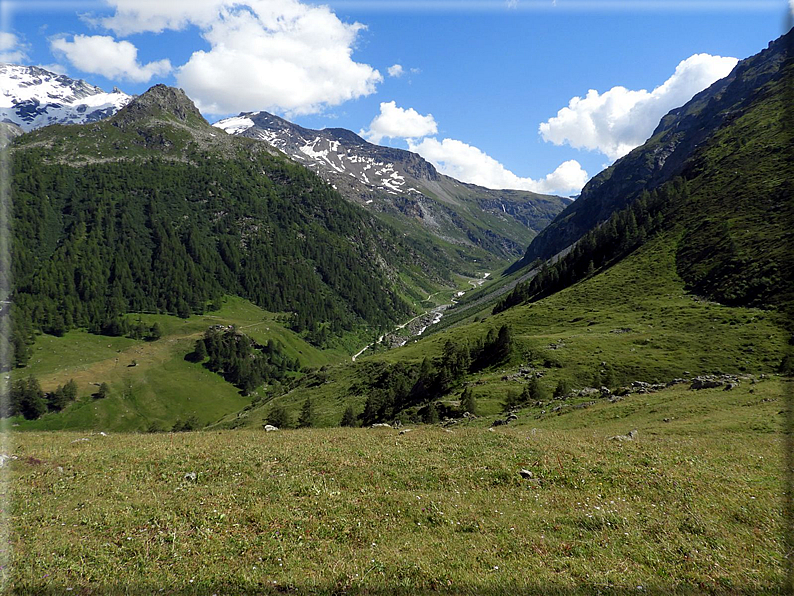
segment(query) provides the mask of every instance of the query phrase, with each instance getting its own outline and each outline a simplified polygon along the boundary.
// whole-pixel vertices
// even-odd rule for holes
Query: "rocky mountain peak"
[[[162,84],[157,84],[141,95],[136,97],[122,110],[113,119],[120,122],[126,122],[163,116],[172,117],[182,122],[193,124],[206,123],[203,117],[194,104],[182,89],[172,87]]]

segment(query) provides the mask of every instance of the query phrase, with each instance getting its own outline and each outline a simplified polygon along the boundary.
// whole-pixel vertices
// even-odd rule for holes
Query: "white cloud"
[[[98,24],[122,36],[144,32],[161,32],[165,30],[181,30],[192,24],[206,29],[216,21],[221,10],[235,3],[230,0],[106,0],[107,4],[116,9],[115,13],[109,17],[97,19],[88,19],[94,24]]]
[[[115,41],[111,36],[99,36],[75,35],[72,42],[63,37],[51,39],[50,43],[53,53],[64,56],[73,66],[82,71],[101,75],[109,79],[124,79],[135,82],[147,82],[154,76],[162,76],[168,74],[172,68],[168,59],[142,64],[138,62],[137,57],[138,50],[133,44],[127,41]]]
[[[29,60],[28,52],[30,48],[28,44],[23,43],[17,35],[9,32],[0,32],[0,62],[13,63],[21,64]]]
[[[422,115],[412,108],[404,109],[396,106],[395,101],[380,103],[380,114],[373,119],[366,131],[360,131],[361,135],[373,143],[380,143],[384,137],[414,139],[437,133],[437,125],[432,114]]]
[[[177,69],[176,81],[195,101],[202,111],[217,114],[262,109],[294,115],[313,113],[373,93],[383,77],[375,68],[352,60],[353,48],[364,25],[342,22],[327,6],[303,4],[298,0],[105,0],[117,10],[112,16],[92,21],[123,35],[147,31],[153,32],[197,26],[210,46],[210,50],[194,52],[188,62]]]
[[[443,173],[463,181],[494,189],[516,189],[544,193],[558,193],[565,194],[578,193],[590,177],[576,160],[566,161],[541,180],[520,177],[506,168],[499,162],[478,148],[454,139],[444,139],[440,142],[434,138],[426,138],[418,143],[408,141],[410,150],[418,153],[433,164]]]
[[[391,77],[396,77],[396,78],[400,77],[404,74],[404,70],[401,64],[395,64],[387,68],[388,75]]]
[[[642,90],[636,91],[617,86],[601,94],[591,89],[584,98],[575,97],[553,117],[538,127],[543,139],[558,145],[566,144],[579,149],[596,150],[615,160],[647,140],[663,116],[672,109],[681,106],[699,92],[718,80],[728,75],[738,61],[736,58],[696,54],[679,63],[673,75],[652,91]]]

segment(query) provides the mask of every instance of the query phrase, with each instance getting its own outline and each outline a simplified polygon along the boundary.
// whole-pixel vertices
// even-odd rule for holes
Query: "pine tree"
[[[476,401],[474,397],[473,393],[470,387],[466,387],[463,392],[461,398],[461,409],[465,412],[475,415],[477,414],[477,408]]]
[[[281,405],[276,405],[270,412],[268,416],[267,423],[279,428],[289,428],[291,423],[289,415],[285,408]]]
[[[553,396],[556,398],[564,397],[566,395],[571,392],[570,384],[567,380],[563,379],[558,382],[558,383],[554,391]]]
[[[19,413],[23,415],[25,419],[34,420],[46,413],[47,407],[44,394],[37,379],[31,376],[24,383],[24,387],[22,393],[19,397]]]
[[[70,379],[63,387],[65,398],[70,402],[77,400],[77,385],[74,379]]]
[[[356,427],[356,420],[354,412],[352,405],[349,405],[345,410],[341,419],[340,426],[345,427]]]
[[[423,422],[427,424],[437,424],[439,421],[439,414],[435,403],[431,402],[424,410],[423,418]]]
[[[307,397],[302,407],[298,420],[298,428],[309,428],[315,426],[315,414],[313,404],[311,398]]]
[[[104,399],[109,395],[110,391],[109,385],[103,381],[94,396],[97,399]]]

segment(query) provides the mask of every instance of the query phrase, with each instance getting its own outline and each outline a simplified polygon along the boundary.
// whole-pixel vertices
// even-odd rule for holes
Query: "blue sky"
[[[101,0],[90,2],[1,0],[4,33],[0,53],[8,61],[51,67],[109,90],[114,86],[136,95],[157,82],[184,87],[210,121],[242,111],[269,110],[309,128],[344,127],[361,133],[375,142],[416,150],[445,172],[465,180],[489,186],[575,194],[587,179],[648,137],[661,116],[730,71],[736,60],[755,54],[786,30],[787,1],[629,0],[432,0],[329,1],[323,4],[285,0]]]

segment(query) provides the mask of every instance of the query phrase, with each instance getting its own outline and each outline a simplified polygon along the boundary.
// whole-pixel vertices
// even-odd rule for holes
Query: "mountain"
[[[219,121],[213,125],[232,134],[265,141],[299,163],[311,169],[335,187],[343,196],[394,223],[419,233],[429,233],[438,240],[454,243],[456,250],[470,251],[476,246],[500,259],[508,259],[521,253],[525,245],[569,203],[569,199],[517,190],[495,190],[461,182],[438,172],[434,166],[417,154],[409,151],[372,144],[347,129],[331,128],[320,130],[306,129],[274,115],[261,111],[246,113]]]
[[[675,239],[675,268],[690,292],[727,304],[790,309],[794,303],[794,268],[790,251],[794,238],[794,179],[790,173],[794,157],[794,135],[790,120],[794,69],[791,58],[794,31],[790,31],[758,54],[744,60],[726,77],[664,117],[651,138],[591,181],[577,200],[531,243],[522,264],[546,258],[575,242],[568,255],[516,290],[496,310],[501,310],[529,299],[543,297],[619,261],[658,234]]]
[[[696,95],[682,107],[673,110],[664,116],[648,141],[636,148],[592,179],[584,188],[579,198],[558,215],[555,220],[531,242],[521,263],[525,265],[539,258],[545,260],[569,246],[616,211],[630,204],[645,191],[651,191],[677,176],[694,177],[693,167],[698,159],[695,154],[703,152],[703,145],[714,138],[723,129],[738,121],[752,104],[762,99],[771,85],[783,75],[783,61],[787,59],[792,36],[790,32],[768,45],[767,49],[752,57],[740,61],[730,74]],[[752,157],[746,165],[752,168]],[[742,185],[745,181],[740,178],[736,182]]]
[[[186,316],[215,309],[224,294],[241,296],[271,312],[287,313],[289,327],[320,346],[368,326],[375,329],[389,326],[413,313],[413,305],[448,276],[443,260],[436,260],[431,247],[414,241],[344,199],[316,175],[289,160],[267,144],[230,135],[208,125],[183,91],[158,84],[106,120],[79,125],[51,125],[17,137],[11,145],[13,220],[13,311],[17,344],[39,331],[60,335],[77,326],[108,334],[124,333],[122,314],[132,312],[160,312]]]
[[[117,89],[109,93],[82,80],[78,80],[51,72],[39,67],[8,64],[0,64],[0,122],[12,123],[20,127],[25,132],[54,123],[64,124],[93,122],[110,116],[127,104],[133,98]]]

